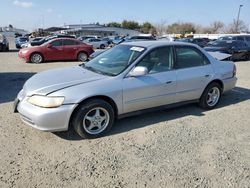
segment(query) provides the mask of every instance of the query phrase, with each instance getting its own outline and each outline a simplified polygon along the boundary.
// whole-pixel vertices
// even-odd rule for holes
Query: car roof
[[[147,48],[152,48],[161,46],[172,45],[178,45],[193,46],[197,46],[197,45],[190,43],[183,42],[179,42],[173,41],[175,42],[165,41],[137,41],[133,42],[125,42],[121,44],[124,45],[139,46]]]

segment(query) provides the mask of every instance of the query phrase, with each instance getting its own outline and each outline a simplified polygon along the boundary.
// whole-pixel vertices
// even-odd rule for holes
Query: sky
[[[241,10],[240,19],[243,20],[250,28],[250,0],[167,0],[101,0],[19,0],[0,0],[0,26],[6,26],[11,24],[15,27],[25,29],[31,31],[41,27],[45,28],[53,26],[62,26],[65,24],[94,23],[98,22],[101,24],[111,22],[113,21],[120,22],[125,19],[138,21],[140,23],[147,21],[155,24],[164,23],[169,24],[180,21],[181,22],[191,22],[203,25],[208,25],[215,21],[221,21],[227,24],[237,17],[239,5],[243,5]]]

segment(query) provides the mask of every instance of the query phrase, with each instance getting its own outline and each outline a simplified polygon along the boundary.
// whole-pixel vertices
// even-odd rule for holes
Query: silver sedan
[[[77,66],[46,71],[36,74],[27,81],[18,95],[14,105],[15,109],[20,115],[23,121],[33,127],[45,131],[63,131],[68,130],[69,126],[73,126],[76,132],[83,138],[95,138],[103,135],[111,128],[114,123],[115,119],[135,114],[141,112],[163,108],[189,102],[198,102],[201,107],[207,109],[213,109],[218,103],[222,94],[235,87],[236,81],[236,70],[235,65],[231,62],[222,62],[214,58],[198,46],[191,44],[174,42],[156,41],[148,41],[146,42],[134,42],[121,44],[101,54],[87,63]]]

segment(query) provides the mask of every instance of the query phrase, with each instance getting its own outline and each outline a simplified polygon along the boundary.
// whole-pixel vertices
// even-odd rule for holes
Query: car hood
[[[29,96],[36,94],[41,95],[47,95],[53,92],[69,87],[81,84],[98,80],[105,78],[106,76],[95,73],[85,69],[83,67],[79,66],[75,66],[73,67],[57,69],[46,71],[36,74],[29,79],[24,85],[23,89],[26,95]]]

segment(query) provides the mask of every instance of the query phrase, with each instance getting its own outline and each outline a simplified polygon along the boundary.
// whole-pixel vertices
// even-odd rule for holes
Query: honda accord
[[[68,130],[70,126],[73,126],[76,132],[83,138],[93,138],[102,136],[113,126],[115,119],[151,110],[178,105],[189,102],[197,102],[203,109],[212,109],[217,105],[221,97],[222,93],[226,92],[235,87],[236,81],[236,67],[231,61],[218,61],[197,45],[177,42],[153,41],[145,41],[143,42],[133,42],[121,44],[101,54],[87,63],[72,67],[45,71],[37,74],[27,80],[14,103],[15,111],[20,113],[21,118],[24,122],[37,129],[45,131],[63,131]]]

